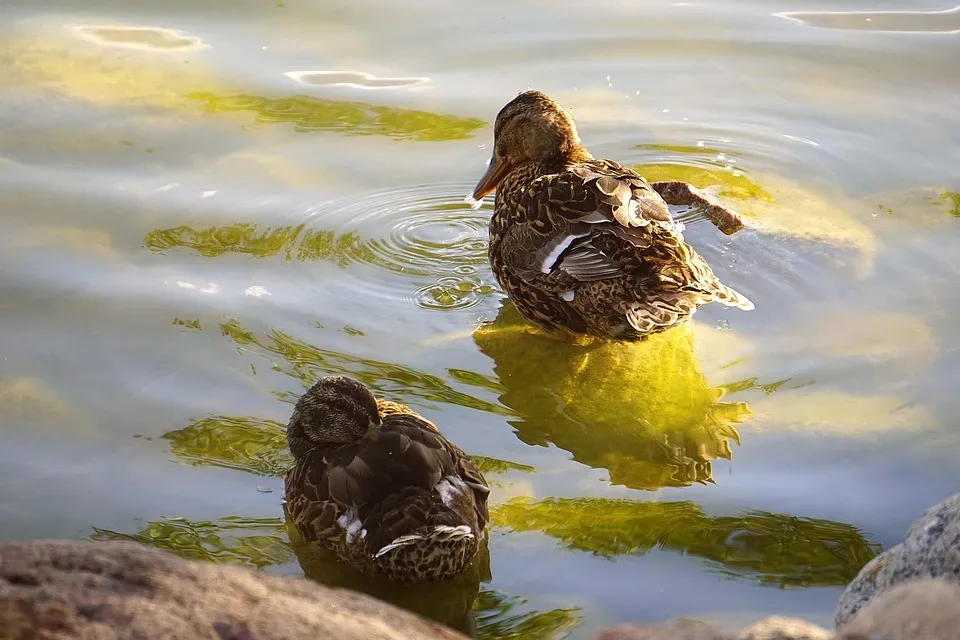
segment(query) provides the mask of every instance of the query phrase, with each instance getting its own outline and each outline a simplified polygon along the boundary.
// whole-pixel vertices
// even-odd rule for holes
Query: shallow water
[[[960,250],[960,119],[958,13],[941,4],[755,2],[596,3],[324,3],[295,0],[152,2],[12,1],[0,7],[0,431],[0,537],[136,538],[183,554],[361,588],[484,637],[585,638],[611,622],[688,615],[735,624],[773,612],[801,615],[829,625],[841,587],[879,549],[894,544],[921,510],[960,488],[956,435]],[[729,238],[694,217],[685,233],[722,279],[757,303],[752,313],[707,305],[691,325],[639,346],[585,352],[529,335],[499,291],[484,257],[490,202],[477,212],[462,202],[489,156],[492,119],[503,102],[532,85],[570,106],[591,151],[639,167],[650,179],[675,178],[710,187],[751,219],[749,228]],[[480,462],[495,490],[489,553],[457,584],[406,593],[367,583],[288,538],[282,512],[283,426],[296,398],[318,375],[344,372],[423,412]]]

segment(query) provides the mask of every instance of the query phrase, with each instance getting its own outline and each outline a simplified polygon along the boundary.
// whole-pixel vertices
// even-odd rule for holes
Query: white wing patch
[[[545,274],[550,272],[555,266],[557,261],[562,253],[568,248],[573,241],[582,236],[572,235],[572,234],[561,239],[558,243],[547,255],[544,259],[540,267],[541,272]]]
[[[469,489],[464,481],[457,476],[453,475],[448,475],[441,479],[433,489],[439,494],[444,505],[448,507],[452,507],[457,496],[465,494]]]
[[[573,302],[575,298],[575,290],[571,290],[560,293],[560,297],[567,302]]]
[[[361,538],[365,537],[365,530],[362,530],[362,523],[360,520],[356,509],[351,508],[337,518],[337,524],[346,531],[345,539],[348,544],[353,544],[359,532]]]

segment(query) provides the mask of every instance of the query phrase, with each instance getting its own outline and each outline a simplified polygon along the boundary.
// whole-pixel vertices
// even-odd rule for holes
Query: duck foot
[[[698,189],[689,183],[678,181],[662,181],[650,183],[652,187],[669,205],[698,206],[704,209],[704,213],[718,229],[726,235],[731,235],[743,228],[744,222],[741,216],[735,211],[720,204],[715,197]]]

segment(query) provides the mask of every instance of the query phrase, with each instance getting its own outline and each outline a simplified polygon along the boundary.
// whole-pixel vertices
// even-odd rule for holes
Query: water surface
[[[736,624],[771,613],[795,614],[829,624],[841,587],[877,550],[894,544],[921,510],[960,488],[956,433],[960,248],[960,104],[956,12],[930,2],[810,5],[788,1],[527,3],[330,2],[274,0],[143,2],[12,1],[0,8],[0,403],[0,537],[133,538],[194,557],[360,588],[483,637],[585,638],[609,623],[686,615]],[[724,280],[757,303],[752,313],[708,305],[690,325],[639,345],[583,351],[532,335],[496,286],[486,261],[488,206],[475,212],[461,201],[484,169],[498,107],[527,86],[546,90],[571,108],[591,151],[637,167],[651,179],[684,179],[712,189],[751,219],[749,228],[729,238],[694,220],[685,234]],[[479,462],[494,487],[491,541],[469,574],[451,585],[401,592],[361,579],[290,537],[282,519],[282,475],[289,462],[282,431],[294,401],[319,375],[352,374],[385,396],[419,409]]]

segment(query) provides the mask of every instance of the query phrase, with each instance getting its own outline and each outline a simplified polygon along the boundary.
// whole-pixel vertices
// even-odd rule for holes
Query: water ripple
[[[413,187],[369,193],[362,197],[328,203],[311,212],[297,252],[301,260],[326,256],[331,246],[339,264],[366,264],[414,280],[419,286],[405,297],[424,309],[439,310],[465,309],[475,305],[484,297],[497,292],[487,265],[487,254],[489,210],[475,211],[462,202],[461,194],[468,188],[464,185],[448,186]],[[377,286],[387,288],[387,295],[396,296],[397,288],[394,279],[377,278]]]

